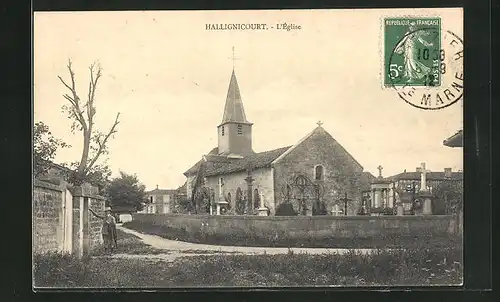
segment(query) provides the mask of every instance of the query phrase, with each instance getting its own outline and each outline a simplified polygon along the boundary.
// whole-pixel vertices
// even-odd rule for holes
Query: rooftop
[[[234,70],[233,71],[231,77],[227,95],[226,100],[223,117],[221,125],[230,122],[235,122],[249,124],[251,123],[247,121],[239,88]]]
[[[157,188],[153,190],[148,191],[144,192],[149,195],[160,195],[173,194],[177,191],[174,189],[159,189],[157,186]]]
[[[288,146],[268,151],[256,153],[254,153],[243,158],[228,159],[228,158],[221,159],[217,157],[210,156],[210,153],[203,159],[210,164],[206,166],[204,176],[211,176],[231,173],[245,171],[250,167],[256,169],[270,166],[273,161],[292,146]],[[191,175],[197,172],[202,161],[201,160],[183,174],[187,175]],[[211,152],[216,152],[217,148],[214,148]]]
[[[427,172],[426,175],[426,179],[429,180],[462,180],[463,178],[463,172],[451,172],[450,176],[448,177],[446,176],[446,172],[442,171],[444,172]],[[385,179],[394,181],[401,180],[420,180],[421,178],[421,172],[403,172],[387,178]]]
[[[443,141],[443,145],[447,146],[448,147],[463,147],[463,130],[459,130],[458,132],[448,138]]]

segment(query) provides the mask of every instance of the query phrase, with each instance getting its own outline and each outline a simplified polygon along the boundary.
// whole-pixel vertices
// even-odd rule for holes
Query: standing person
[[[90,212],[95,216],[103,220],[103,223],[101,231],[104,243],[105,253],[111,253],[113,249],[117,247],[117,239],[116,224],[116,220],[111,214],[111,208],[106,206],[105,211],[105,216],[101,216],[97,214],[91,209],[89,208]]]

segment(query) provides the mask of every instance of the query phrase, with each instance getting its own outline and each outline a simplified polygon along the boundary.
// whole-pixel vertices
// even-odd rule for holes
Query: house
[[[145,204],[144,209],[139,212],[143,213],[162,214],[170,213],[175,198],[176,190],[168,189],[159,189],[157,185],[156,189],[149,191],[145,192],[148,200],[148,203]]]

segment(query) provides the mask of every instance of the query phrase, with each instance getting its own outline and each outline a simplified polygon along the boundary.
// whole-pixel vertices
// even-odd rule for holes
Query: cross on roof
[[[382,170],[383,168],[380,164],[377,168],[379,171],[379,177],[382,177]]]
[[[320,128],[321,127],[323,123],[324,122],[318,121],[317,124]]]
[[[233,65],[233,70],[234,68],[234,61],[239,59],[241,58],[235,57],[234,51],[235,53],[235,49],[233,45],[232,50],[232,57],[231,57]]]

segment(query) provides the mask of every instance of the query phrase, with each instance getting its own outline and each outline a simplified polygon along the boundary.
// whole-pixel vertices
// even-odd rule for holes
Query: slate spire
[[[224,111],[223,118],[221,124],[224,124],[229,122],[242,123],[249,123],[246,118],[242,100],[234,69],[233,69],[229,85]]]

